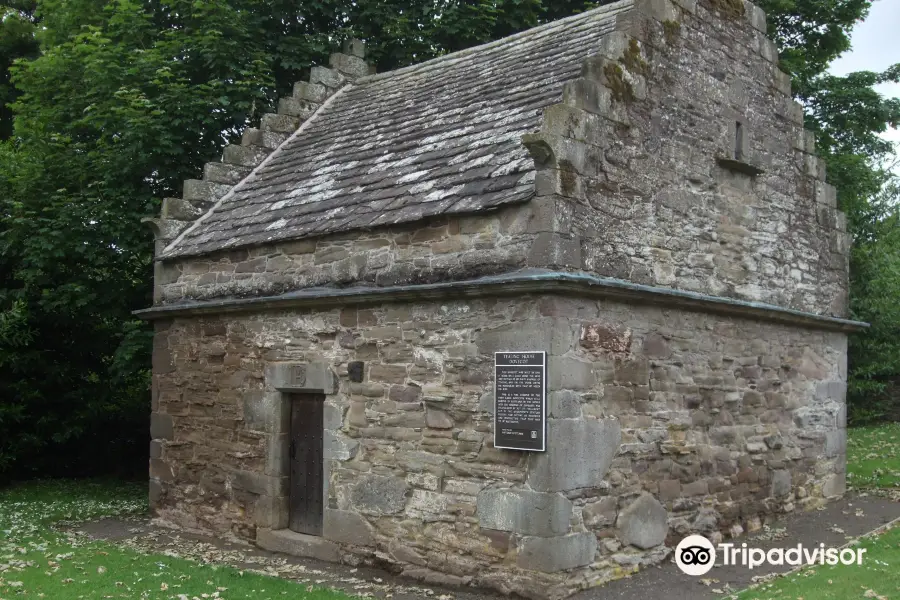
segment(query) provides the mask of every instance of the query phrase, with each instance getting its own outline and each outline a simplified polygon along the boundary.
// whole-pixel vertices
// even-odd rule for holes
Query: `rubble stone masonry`
[[[328,496],[324,538],[334,542],[329,559],[394,566],[405,574],[430,580],[475,584],[542,598],[623,575],[668,553],[664,543],[692,531],[715,535],[760,527],[765,516],[812,506],[844,491],[846,335],[654,307],[629,307],[609,300],[533,297],[386,305],[158,321],[154,355],[152,503],[160,518],[180,526],[251,540],[267,535],[284,501],[284,473],[272,472],[273,422],[285,397],[266,378],[267,365],[280,362],[325,363],[339,383],[326,398]],[[492,370],[494,350],[545,347],[549,356],[549,452],[534,453],[499,450],[492,447]],[[364,381],[350,383],[346,370],[352,361],[364,362]]]

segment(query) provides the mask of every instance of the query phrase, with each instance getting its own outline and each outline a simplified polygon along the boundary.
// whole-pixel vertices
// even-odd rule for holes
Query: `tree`
[[[10,69],[14,61],[20,58],[33,59],[38,55],[38,43],[35,36],[35,13],[36,4],[34,0],[13,0],[0,5],[0,141],[8,139],[12,132],[12,112],[10,106],[16,99],[17,93],[10,80]]]

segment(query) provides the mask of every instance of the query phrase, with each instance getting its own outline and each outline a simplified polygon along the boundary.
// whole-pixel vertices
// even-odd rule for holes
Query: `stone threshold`
[[[259,528],[257,532],[256,545],[264,550],[307,558],[312,558],[328,562],[340,562],[340,550],[338,544],[317,536],[298,533],[288,529],[274,529]]]
[[[574,295],[639,303],[788,324],[811,329],[848,332],[854,332],[870,327],[867,323],[795,310],[764,303],[746,301],[674,289],[632,283],[624,280],[596,276],[581,272],[565,272],[536,269],[527,269],[508,273],[467,280],[383,287],[307,288],[275,296],[219,299],[185,302],[134,311],[134,315],[146,320],[240,312],[297,308],[326,307],[333,308],[338,301],[342,306],[390,302],[434,300],[533,294],[555,294]]]

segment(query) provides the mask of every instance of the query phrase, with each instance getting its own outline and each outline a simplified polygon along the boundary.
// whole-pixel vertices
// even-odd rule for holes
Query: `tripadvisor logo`
[[[692,535],[683,539],[675,549],[675,558],[676,564],[684,573],[694,576],[704,575],[713,568],[716,558],[716,550],[711,541],[701,535]]]
[[[717,548],[705,537],[698,535],[692,535],[683,539],[675,549],[675,562],[681,571],[692,576],[699,576],[708,573],[717,562],[722,566],[745,566],[751,570],[762,565],[785,566],[818,565],[861,565],[866,548],[827,548],[822,543],[817,547],[807,548],[800,544],[790,548],[775,548],[767,550],[750,547],[744,542],[739,546],[732,543],[719,544]]]

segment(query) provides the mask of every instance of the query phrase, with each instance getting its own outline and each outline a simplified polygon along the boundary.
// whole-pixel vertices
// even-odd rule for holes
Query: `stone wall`
[[[156,282],[162,304],[192,299],[238,296],[265,296],[308,287],[361,284],[387,286],[467,279],[489,274],[511,271],[526,265],[535,234],[529,233],[530,211],[520,206],[513,206],[488,215],[432,219],[411,225],[380,228],[370,232],[352,232],[266,246],[231,251],[167,262]]]
[[[835,189],[825,182],[824,164],[814,156],[814,136],[803,129],[803,108],[791,99],[790,78],[778,68],[776,47],[765,37],[766,17],[755,5],[707,0],[679,0],[675,2],[643,2],[644,12],[633,16],[606,40],[604,52],[585,63],[581,79],[569,83],[562,103],[546,110],[542,131],[526,140],[539,165],[537,201],[555,209],[558,254],[594,273],[632,281],[766,303],[821,314],[846,316],[849,239],[844,214],[837,210]]]
[[[338,382],[326,397],[328,497],[324,533],[332,560],[381,565],[426,580],[485,586],[543,599],[624,575],[666,556],[666,546],[692,530],[715,536],[758,528],[769,515],[812,506],[844,491],[846,335],[679,310],[554,295],[341,308],[292,310],[158,321],[155,339],[151,463],[151,504],[158,517],[180,526],[253,541],[270,534],[285,487],[285,474],[273,472],[273,423],[284,404],[266,369],[279,361],[326,364]],[[548,351],[550,391],[548,453],[499,450],[492,447],[492,352],[515,349]],[[363,382],[350,382],[347,369],[354,360],[364,362]]]

